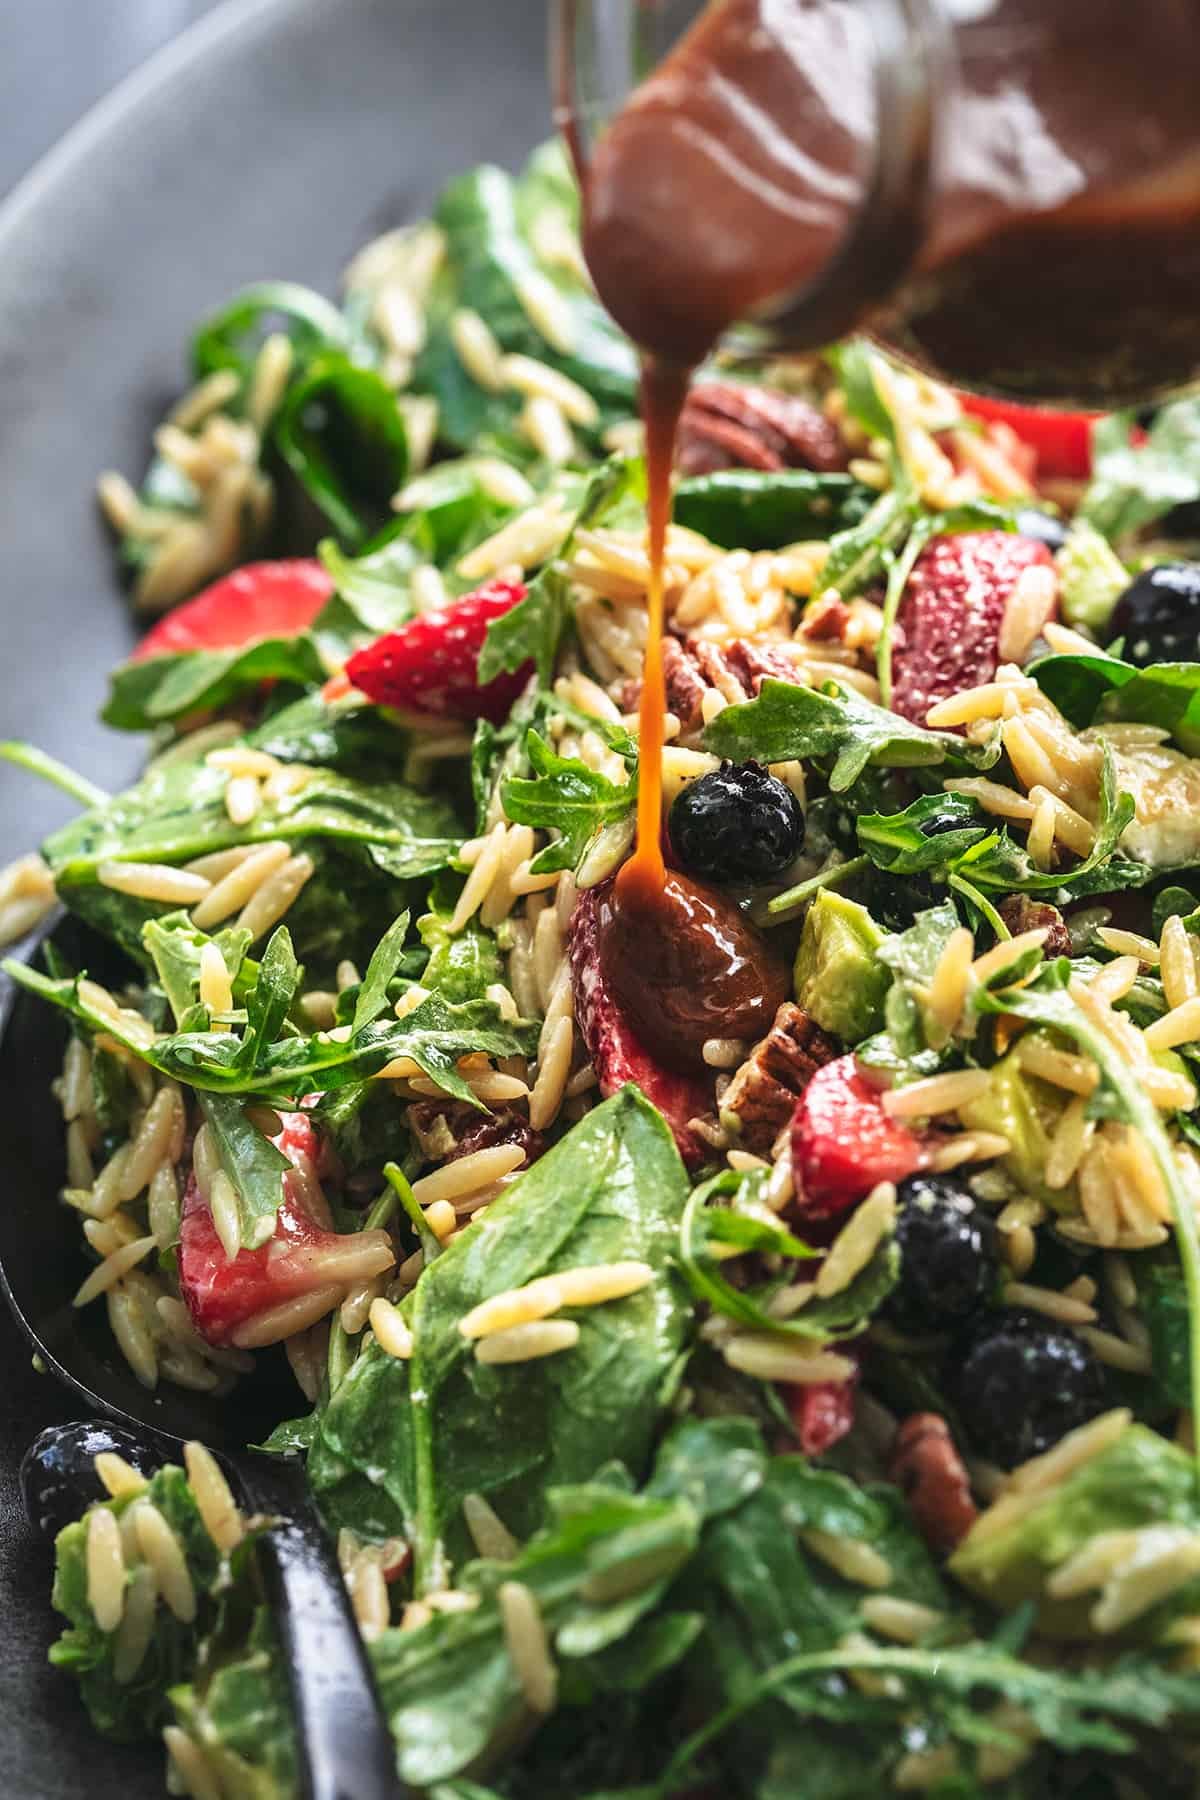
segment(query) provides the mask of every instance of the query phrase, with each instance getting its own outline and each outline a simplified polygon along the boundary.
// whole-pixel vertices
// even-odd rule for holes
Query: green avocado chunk
[[[826,888],[818,893],[806,917],[794,967],[794,985],[797,1002],[819,1027],[852,1046],[883,1026],[883,1002],[891,981],[891,972],[876,956],[885,934],[863,906]]]
[[[960,1115],[969,1129],[1000,1133],[1012,1146],[1002,1161],[1023,1191],[1059,1211],[1072,1210],[1075,1204],[1075,1184],[1053,1191],[1046,1186],[1044,1175],[1051,1135],[1065,1107],[1066,1093],[1024,1071],[1014,1049],[991,1067],[988,1093],[960,1109]],[[1044,1032],[1036,1035],[1052,1041]]]
[[[950,1559],[949,1570],[972,1592],[1004,1612],[1032,1599],[1038,1606],[1038,1631],[1055,1639],[1163,1642],[1175,1620],[1200,1612],[1200,1500],[1193,1461],[1184,1450],[1143,1425],[1131,1424],[1107,1446],[1056,1484],[1012,1488],[981,1517]]]

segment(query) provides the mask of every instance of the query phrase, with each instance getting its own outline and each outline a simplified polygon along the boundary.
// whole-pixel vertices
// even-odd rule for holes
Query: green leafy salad
[[[161,615],[112,679],[104,718],[149,740],[142,780],[112,796],[25,744],[3,754],[77,796],[81,815],[0,875],[0,938],[16,942],[59,902],[74,918],[5,968],[62,1016],[63,1203],[80,1221],[77,1306],[101,1308],[137,1380],[238,1399],[280,1345],[296,1384],[265,1449],[300,1458],[338,1552],[408,1789],[442,1800],[853,1800],[897,1790],[957,1800],[1183,1800],[1200,1780],[1200,1486],[1192,1399],[1200,1376],[1200,400],[1096,424],[973,404],[854,341],[787,364],[716,358],[699,372],[682,419],[666,566],[664,842],[672,869],[739,925],[764,1013],[751,1034],[679,966],[679,1006],[636,1015],[609,952],[612,881],[633,848],[648,572],[635,352],[598,306],[579,255],[577,195],[558,149],[545,147],[518,177],[483,167],[450,183],[429,220],[388,233],[355,258],[341,305],[286,281],[250,287],[195,333],[192,386],[159,431],[143,482],[100,480],[135,611]],[[51,1654],[110,1738],[164,1738],[176,1782],[220,1800],[285,1800],[303,1790],[288,1695],[257,1547],[271,1520],[243,1514],[207,1453],[146,1478],[110,1455],[97,1468],[108,1496],[58,1535],[53,1603],[67,1623]]]

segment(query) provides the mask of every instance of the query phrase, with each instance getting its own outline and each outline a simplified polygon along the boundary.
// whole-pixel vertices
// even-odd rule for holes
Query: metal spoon
[[[248,1450],[295,1408],[295,1388],[279,1353],[259,1357],[259,1368],[223,1400],[165,1385],[151,1394],[138,1384],[108,1335],[102,1308],[75,1310],[70,1301],[80,1274],[79,1246],[72,1215],[54,1198],[63,1178],[62,1122],[49,1087],[62,1060],[62,1025],[54,1013],[0,977],[0,1167],[5,1168],[5,1205],[0,1208],[0,1287],[44,1368],[79,1396],[86,1409],[116,1422],[145,1442],[150,1460],[180,1460],[183,1442],[197,1438],[219,1455],[249,1510],[278,1516],[281,1522],[262,1539],[264,1576],[278,1620],[297,1733],[303,1800],[395,1800],[404,1792],[396,1773],[395,1752],[334,1551],[314,1506],[300,1459],[271,1457]],[[55,929],[56,940],[77,967],[85,963],[103,978],[114,952],[69,920]]]

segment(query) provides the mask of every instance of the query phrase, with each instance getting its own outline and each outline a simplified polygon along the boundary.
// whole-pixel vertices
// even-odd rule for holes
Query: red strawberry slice
[[[319,1228],[301,1202],[300,1190],[289,1172],[283,1175],[283,1199],[277,1214],[274,1237],[260,1249],[242,1249],[230,1261],[217,1235],[208,1205],[201,1196],[193,1172],[186,1182],[180,1229],[179,1258],[180,1291],[194,1326],[209,1343],[227,1344],[239,1326],[258,1314],[331,1282],[324,1264],[325,1253],[351,1243],[362,1244],[363,1234],[343,1236]],[[318,1139],[306,1114],[295,1112],[284,1115],[283,1130],[272,1140],[294,1164],[318,1156]]]
[[[584,890],[580,895],[568,931],[568,950],[572,973],[576,1018],[597,1075],[601,1095],[607,1099],[627,1083],[634,1082],[665,1117],[686,1165],[696,1169],[712,1156],[711,1150],[689,1127],[689,1120],[712,1110],[713,1084],[701,1075],[681,1074],[663,1068],[639,1039],[602,979],[599,947],[604,898],[611,889],[611,882],[600,887]]]
[[[503,673],[482,687],[477,682],[477,661],[489,626],[524,599],[527,589],[519,582],[493,580],[449,605],[421,615],[349,657],[345,669],[348,680],[375,703],[433,716],[502,722],[527,681],[533,665],[528,662],[514,673]]]
[[[817,1070],[798,1099],[792,1121],[792,1147],[798,1211],[808,1218],[829,1218],[848,1210],[880,1181],[899,1181],[922,1166],[926,1156],[921,1144],[907,1128],[884,1111],[879,1091],[862,1076],[853,1055],[845,1055]]]
[[[210,586],[157,622],[134,649],[132,660],[190,651],[238,648],[260,639],[295,636],[310,626],[333,592],[333,582],[320,563],[309,558],[249,564]]]
[[[991,531],[942,536],[932,539],[918,557],[907,583],[897,616],[892,661],[892,709],[914,723],[924,724],[930,707],[953,694],[992,679],[998,666],[998,638],[1006,604],[1021,573],[1032,566],[1054,567],[1051,553],[1045,544],[1019,534]]]
[[[1087,478],[1091,471],[1091,441],[1093,427],[1102,414],[1091,412],[1067,412],[961,392],[957,397],[966,413],[991,425],[998,424],[1007,427],[1036,454],[1036,473],[1043,477]]]

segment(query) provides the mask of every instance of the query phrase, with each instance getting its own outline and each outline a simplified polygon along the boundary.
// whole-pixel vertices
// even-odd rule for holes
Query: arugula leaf
[[[240,1246],[257,1250],[274,1235],[276,1217],[283,1198],[283,1176],[291,1165],[287,1157],[249,1121],[237,1096],[202,1092],[196,1096],[217,1150],[219,1160],[237,1195]]]
[[[350,350],[352,337],[346,322],[335,306],[314,290],[286,281],[267,281],[248,286],[198,328],[192,341],[192,364],[197,379],[227,367],[247,380],[262,341],[279,322],[284,323],[297,353],[303,359],[320,349]]]
[[[644,467],[638,458],[613,456],[593,474],[582,497],[577,512],[556,555],[531,582],[522,601],[490,624],[478,659],[476,676],[482,685],[504,672],[514,672],[532,660],[542,688],[550,684],[558,648],[569,618],[569,585],[556,560],[569,554],[577,530],[594,527],[623,508],[633,499],[645,499]]]
[[[941,879],[977,897],[982,893],[1083,893],[1141,886],[1154,875],[1150,867],[1127,857],[1116,857],[1121,837],[1135,816],[1133,796],[1117,793],[1115,766],[1110,748],[1105,744],[1094,840],[1090,853],[1069,870],[1041,871],[1032,862],[1022,842],[1013,838],[1006,828],[976,823],[981,815],[967,796],[949,794],[925,796],[894,815],[864,814],[856,820],[860,844],[876,866],[898,875],[921,873]]]
[[[636,802],[636,781],[616,784],[578,759],[560,756],[538,732],[530,728],[525,740],[526,752],[533,771],[532,778],[506,780],[502,788],[504,811],[510,820],[559,833],[557,840],[543,849],[531,865],[535,873],[565,868],[577,869],[587,851],[603,829],[628,817]]]
[[[821,538],[860,524],[876,496],[850,476],[793,469],[774,471],[729,469],[681,480],[674,489],[673,516],[676,523],[699,533],[725,548],[774,549],[796,541]]]
[[[250,932],[231,926],[211,937],[194,926],[186,913],[177,912],[149,920],[142,929],[142,943],[178,1025],[198,1003],[199,968],[201,951],[206,943],[214,942],[221,953],[237,996],[240,989],[243,996],[257,976],[256,966],[247,962],[246,955],[250,942]]]
[[[320,1032],[311,1036],[289,1035],[257,1048],[253,1067],[242,1061],[241,1043],[235,1034],[192,1031],[160,1036],[148,1048],[130,1036],[120,1023],[91,1007],[79,993],[77,980],[52,978],[11,958],[2,967],[18,984],[65,1011],[92,1032],[108,1032],[133,1053],[163,1074],[209,1093],[297,1101],[317,1089],[328,1091],[368,1079],[396,1057],[409,1056],[443,1091],[477,1108],[482,1106],[457,1068],[459,1058],[478,1051],[497,1058],[524,1052],[530,1048],[530,1028],[504,1024],[490,1001],[451,1005],[434,993],[403,1019],[375,1020],[344,1041]]]
[[[122,730],[146,731],[190,713],[220,709],[243,693],[257,689],[265,680],[310,687],[323,681],[327,672],[311,639],[304,636],[293,638],[265,638],[241,647],[224,650],[189,650],[119,664],[110,677],[109,694],[101,715],[105,723]]]
[[[1142,442],[1131,442],[1132,431],[1139,423],[1136,413],[1116,413],[1098,421],[1092,433],[1092,479],[1079,508],[1080,515],[1108,539],[1122,538],[1166,514],[1173,507],[1200,499],[1200,400],[1191,395],[1160,408]]]
[[[394,392],[377,372],[354,363],[342,352],[326,352],[315,358],[287,393],[274,428],[274,441],[294,475],[346,544],[356,549],[369,535],[370,521],[385,517],[390,496],[403,484],[409,461],[407,429]]]
[[[850,415],[871,438],[881,438],[894,445],[895,439],[895,426],[890,412],[880,395],[874,376],[874,370],[879,354],[864,338],[855,337],[834,346],[826,353],[834,368]]]
[[[373,1500],[413,1542],[418,1590],[438,1585],[447,1559],[460,1557],[468,1543],[458,1516],[465,1493],[483,1492],[515,1531],[524,1534],[543,1522],[546,1488],[565,1481],[590,1479],[605,1460],[617,1455],[636,1470],[644,1466],[665,1382],[679,1355],[688,1313],[668,1268],[688,1183],[672,1139],[659,1114],[631,1086],[590,1113],[488,1208],[486,1217],[457,1236],[423,1275],[403,1308],[414,1337],[414,1357],[405,1364],[368,1347],[330,1399],[310,1462],[310,1475],[327,1513],[339,1517],[339,1488],[354,1471],[372,1471]],[[481,1364],[458,1330],[458,1320],[479,1301],[557,1269],[631,1257],[644,1259],[658,1272],[655,1284],[623,1300],[580,1312],[580,1343],[560,1355],[511,1368]]]
[[[793,1236],[765,1206],[765,1173],[758,1171],[739,1173],[726,1170],[696,1188],[686,1204],[680,1226],[679,1264],[696,1297],[707,1302],[717,1312],[753,1330],[769,1332],[781,1337],[824,1341],[861,1332],[899,1277],[899,1257],[889,1235],[863,1271],[841,1292],[831,1298],[814,1298],[785,1320],[772,1315],[769,1304],[784,1282],[774,1277],[757,1286],[734,1286],[721,1271],[730,1249],[761,1253],[788,1260],[813,1258],[820,1253]],[[729,1195],[731,1205],[713,1205],[714,1198]]]
[[[919,727],[831,681],[818,690],[777,680],[765,680],[756,700],[724,709],[706,729],[705,744],[714,754],[736,761],[755,760],[770,763],[795,759],[833,758],[828,784],[833,792],[843,792],[857,780],[869,764],[897,767],[934,766],[988,768],[998,759],[998,746],[969,744],[964,738]]]
[[[404,954],[409,916],[407,912],[399,915],[377,946],[356,995],[351,1023],[352,1036],[357,1034],[386,1010],[389,1000],[389,985],[398,972]]]

